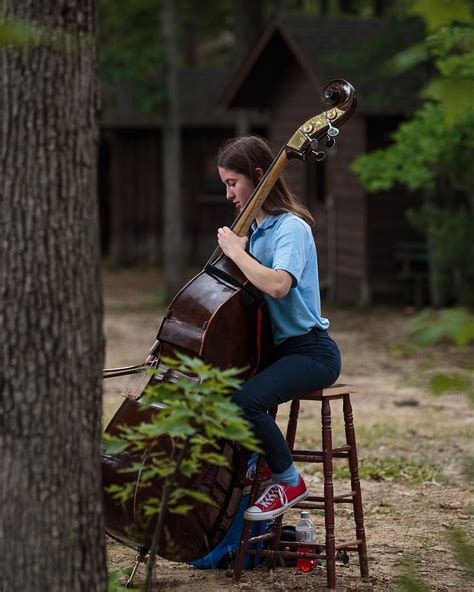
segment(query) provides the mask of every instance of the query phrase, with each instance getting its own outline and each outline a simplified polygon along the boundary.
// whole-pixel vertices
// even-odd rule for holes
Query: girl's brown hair
[[[245,136],[227,140],[220,148],[217,155],[217,166],[246,175],[257,187],[259,180],[256,169],[261,168],[265,174],[274,159],[273,153],[267,142],[263,138],[256,136]],[[270,215],[278,215],[285,212],[291,212],[306,221],[310,226],[314,226],[314,218],[307,208],[299,202],[289,188],[285,179],[280,176],[269,194],[262,207],[265,212]]]

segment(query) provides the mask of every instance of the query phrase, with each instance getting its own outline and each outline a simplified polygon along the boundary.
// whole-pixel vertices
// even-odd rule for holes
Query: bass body
[[[234,367],[245,368],[244,377],[254,371],[258,358],[257,330],[258,310],[261,303],[259,295],[248,283],[238,268],[227,257],[221,257],[214,265],[209,265],[183,288],[173,300],[163,319],[157,337],[160,344],[160,355],[173,357],[174,352],[202,358],[205,362],[223,369]],[[239,446],[229,441],[223,441],[221,453],[228,459],[228,467],[216,467],[208,464],[191,485],[183,480],[177,485],[204,491],[213,499],[214,505],[193,501],[194,510],[186,515],[167,514],[164,539],[160,544],[160,556],[179,561],[190,561],[202,557],[218,544],[229,528],[240,503],[248,453]],[[140,474],[122,471],[135,463],[146,464],[146,453],[126,451],[115,455],[103,454],[102,461],[105,492],[105,512],[106,530],[109,535],[132,547],[150,547],[156,521],[145,516],[143,509],[144,502],[150,497],[160,496],[161,486],[158,480],[145,487],[140,484]],[[105,430],[115,436],[122,425],[132,426],[149,421],[152,415],[160,412],[159,407],[144,409],[139,406],[141,393],[137,393],[137,398],[126,397]],[[124,503],[117,501],[107,490],[109,485],[133,483],[135,495]],[[175,381],[176,373],[172,370],[166,370],[163,375],[151,378],[150,384],[163,380]],[[157,444],[166,453],[171,453],[171,442],[163,437]]]

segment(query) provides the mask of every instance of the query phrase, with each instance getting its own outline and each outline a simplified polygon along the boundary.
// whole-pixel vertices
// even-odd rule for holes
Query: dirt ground
[[[386,309],[351,310],[325,305],[322,312],[331,319],[331,334],[339,343],[343,356],[343,372],[339,380],[353,385],[357,392],[353,400],[368,548],[370,577],[367,581],[360,581],[357,554],[351,554],[349,564],[337,566],[337,584],[340,591],[396,591],[402,562],[409,557],[414,558],[429,590],[465,591],[471,589],[454,557],[445,533],[455,526],[470,527],[469,505],[472,501],[472,491],[463,474],[463,463],[472,450],[474,416],[463,393],[451,393],[436,398],[425,388],[430,373],[473,364],[474,348],[460,349],[447,345],[413,351],[406,339],[405,326],[414,311]],[[161,316],[159,275],[154,270],[105,272],[104,280],[106,308],[107,368],[136,363],[143,360],[154,340]],[[325,588],[325,571],[321,569],[309,574],[301,574],[293,568],[278,568],[272,573],[261,567],[244,573],[237,585],[224,570],[199,570],[188,565],[160,560],[158,562],[156,590],[217,591],[252,590],[256,592],[271,590],[321,590]],[[300,444],[319,449],[319,410],[316,404],[305,403],[299,426]],[[109,569],[128,566],[133,562],[135,552],[109,539]],[[336,513],[336,540],[354,539],[353,515],[347,508],[339,506]],[[113,379],[105,383],[104,412],[107,419],[119,404],[124,379]],[[302,465],[301,469],[309,486],[315,491],[322,491],[321,469],[314,470],[315,465]],[[347,491],[347,481],[343,467],[335,472],[335,491]],[[334,442],[339,442],[344,431],[334,408]],[[324,522],[321,513],[313,512],[320,538],[324,539]],[[296,524],[297,511],[289,511],[285,516],[285,523]],[[143,583],[144,567],[140,567],[135,582]]]

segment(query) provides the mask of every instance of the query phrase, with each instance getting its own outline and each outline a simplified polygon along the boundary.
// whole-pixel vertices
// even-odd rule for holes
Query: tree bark
[[[179,104],[177,38],[176,37],[176,11],[175,0],[163,0],[163,21],[162,28],[163,40],[166,53],[166,82],[167,96],[163,129],[163,141],[162,145],[164,181],[163,185],[164,203],[164,226],[163,241],[164,271],[167,297],[173,297],[182,286],[184,281],[184,273],[185,249],[183,243],[183,212],[181,194],[181,161],[182,155]]]
[[[1,589],[41,592],[105,591],[106,575],[102,512],[102,493],[99,454],[101,438],[101,371],[103,364],[102,312],[96,189],[97,132],[96,29],[96,0],[0,0],[0,14],[26,20],[43,29],[30,40],[30,45],[0,47],[0,156],[1,160],[0,193],[0,448],[3,454],[0,475],[0,525]]]

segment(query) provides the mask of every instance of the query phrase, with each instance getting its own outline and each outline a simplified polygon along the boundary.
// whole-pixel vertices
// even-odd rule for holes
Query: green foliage
[[[352,168],[359,176],[366,189],[372,192],[388,190],[398,183],[404,183],[410,190],[433,188],[436,175],[434,168],[440,162],[441,156],[446,151],[447,127],[443,125],[443,120],[439,108],[433,104],[426,104],[418,111],[411,120],[402,124],[392,136],[393,143],[386,149],[377,151],[361,156],[353,162]]]
[[[460,304],[474,305],[474,271],[470,254],[474,249],[472,240],[474,224],[474,111],[474,23],[471,4],[465,0],[417,0],[410,11],[423,18],[427,31],[424,41],[402,51],[389,62],[388,67],[397,75],[423,63],[429,62],[435,66],[436,73],[424,89],[422,95],[424,102],[408,121],[402,124],[392,136],[392,143],[385,149],[362,156],[353,163],[353,168],[368,191],[385,191],[401,183],[413,191],[421,191],[431,205],[418,214],[411,214],[411,221],[426,234],[432,247],[432,271],[441,267],[441,273],[433,271],[432,287],[437,282],[444,282],[444,287],[454,286],[451,295]]]
[[[449,342],[459,346],[466,346],[474,342],[474,316],[466,310],[461,308],[435,310],[426,309],[411,319],[408,324],[408,331],[410,338],[415,341],[418,345],[425,346],[435,345],[443,341]]]
[[[450,24],[456,21],[469,23],[473,23],[472,10],[470,2],[466,0],[416,0],[410,8],[410,12],[423,18],[429,31],[433,31]]]
[[[126,0],[118,3],[114,0],[100,0],[100,73],[103,80],[110,83],[125,81],[133,85],[134,93],[140,109],[146,112],[157,110],[165,99],[164,86],[160,81],[160,69],[163,65],[165,58],[160,39],[160,5],[154,0]]]
[[[101,78],[106,82],[114,84],[124,80],[133,90],[133,97],[136,101],[138,108],[145,112],[158,112],[166,99],[162,74],[166,58],[161,37],[161,16],[162,2],[155,0],[100,0],[100,66]],[[177,0],[177,35],[182,49],[189,34],[188,27],[192,27],[197,43],[211,43],[216,47],[215,55],[222,51],[217,40],[222,32],[228,28],[232,21],[232,1],[222,0],[217,3],[199,2],[199,11],[191,0]],[[181,49],[178,57],[182,64],[184,51]],[[209,65],[213,65],[211,57]]]
[[[474,307],[474,267],[471,263],[474,259],[474,211],[460,204],[454,211],[450,208],[426,204],[417,211],[412,210],[407,213],[409,219],[415,228],[426,231],[430,239],[431,257],[436,261],[437,269],[435,280],[443,289],[448,299],[461,305]],[[468,167],[458,176],[473,177],[472,167]]]
[[[188,478],[201,472],[205,465],[226,466],[227,460],[219,451],[219,442],[223,439],[232,440],[251,450],[258,450],[257,442],[239,409],[230,399],[230,393],[239,388],[241,381],[238,377],[242,370],[235,369],[222,370],[210,366],[197,358],[191,358],[179,354],[177,359],[163,358],[164,364],[180,373],[181,377],[175,382],[160,381],[148,389],[140,401],[142,407],[147,409],[159,403],[160,412],[154,413],[150,421],[134,426],[122,426],[118,436],[105,434],[107,450],[111,453],[117,453],[127,449],[138,451],[148,450],[145,464],[137,463],[124,471],[140,474],[139,487],[147,487],[151,480],[158,478],[165,484],[175,483],[168,501],[168,511],[184,514],[192,508],[193,501],[213,503],[207,494],[176,486],[176,480],[180,476]],[[134,495],[134,485],[112,485],[109,490],[115,498],[124,501]],[[146,501],[145,512],[149,515],[159,513],[162,499],[154,497]],[[149,445],[159,439],[170,440],[172,453],[154,450]]]

